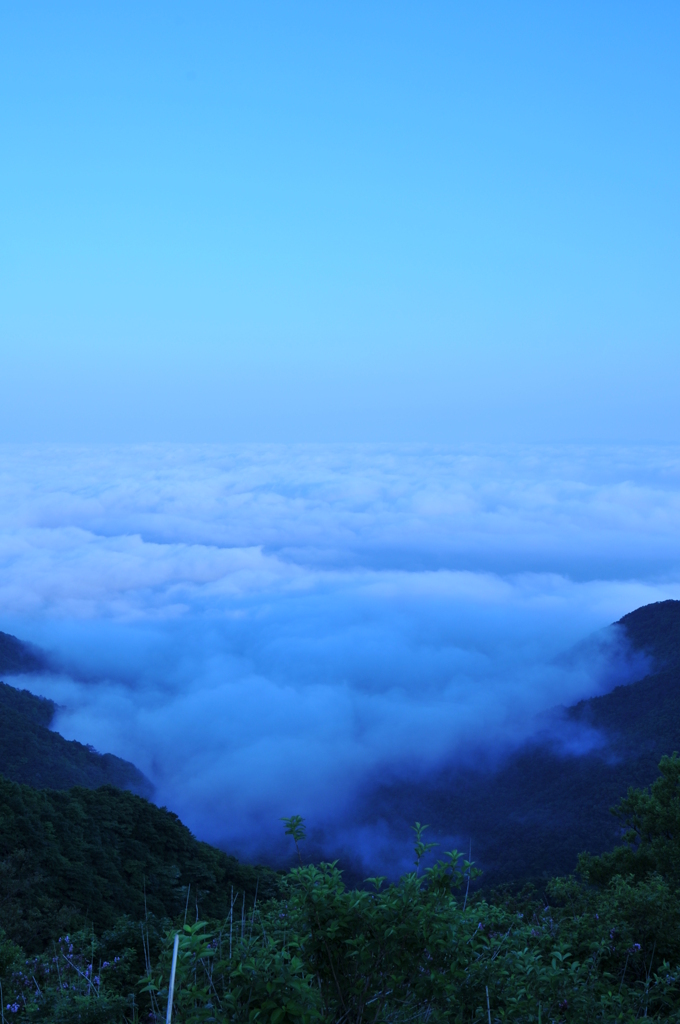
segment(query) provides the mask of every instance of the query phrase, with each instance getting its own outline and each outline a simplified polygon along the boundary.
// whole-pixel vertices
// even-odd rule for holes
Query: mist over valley
[[[647,675],[652,661],[610,624],[639,605],[680,596],[676,567],[680,564],[680,455],[670,448],[447,448],[427,446],[35,447],[4,449],[0,605],[3,628],[47,651],[50,671],[4,678],[54,700],[59,708],[51,726],[61,734],[133,763],[152,782],[155,801],[174,810],[199,837],[246,858],[285,864],[291,852],[281,836],[280,817],[300,812],[308,821],[310,856],[350,855],[357,873],[380,867],[394,875],[410,863],[409,816],[425,821],[430,810],[441,843],[467,844],[470,816],[456,814],[450,793],[459,772],[493,771],[541,736],[561,756],[601,756],[609,741],[596,724],[551,713]]]

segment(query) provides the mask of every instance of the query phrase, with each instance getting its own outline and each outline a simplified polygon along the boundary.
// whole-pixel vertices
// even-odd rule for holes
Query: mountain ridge
[[[99,753],[91,746],[67,739],[49,728],[59,707],[53,701],[0,681],[0,774],[15,782],[38,788],[61,790],[77,786],[93,788],[109,784],[148,798],[153,795],[153,785],[135,765],[110,753]],[[42,652],[11,635],[0,632],[0,679],[5,674],[28,675],[49,670],[49,661]]]
[[[602,748],[574,755],[538,735],[504,758],[494,769],[450,764],[426,782],[381,785],[363,798],[362,821],[386,818],[405,831],[413,820],[430,822],[432,839],[453,837],[466,848],[471,841],[475,860],[483,870],[486,883],[499,883],[573,872],[578,854],[586,850],[596,855],[614,847],[622,831],[609,810],[632,787],[645,788],[657,777],[660,757],[680,749],[680,601],[670,600],[644,606],[622,617],[615,625],[622,628],[633,649],[648,654],[653,660],[652,670],[642,678],[559,710],[569,721],[596,729],[605,738]]]

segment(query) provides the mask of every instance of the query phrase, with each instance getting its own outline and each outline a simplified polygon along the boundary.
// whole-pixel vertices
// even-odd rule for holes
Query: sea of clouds
[[[499,756],[539,728],[541,713],[637,677],[645,669],[607,631],[584,657],[563,658],[563,652],[643,603],[680,596],[680,448],[460,448],[421,446],[150,446],[7,446],[0,448],[0,628],[48,649],[59,671],[20,682],[63,706],[54,724],[62,734],[131,760],[154,782],[157,801],[173,809],[199,836],[245,856],[274,861],[283,855],[280,817],[300,812],[307,818],[327,852],[352,840],[373,859],[381,843],[392,845],[389,820],[375,825],[373,840],[352,823],[356,795],[384,782],[422,778],[454,758]]]

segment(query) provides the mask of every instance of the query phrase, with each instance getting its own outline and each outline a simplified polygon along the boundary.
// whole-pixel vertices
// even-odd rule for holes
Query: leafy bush
[[[180,935],[173,1004],[174,1024],[217,1022],[240,1024],[403,1024],[428,1021],[432,1024],[631,1022],[641,1019],[680,1023],[680,881],[674,852],[680,818],[680,758],[663,760],[660,780],[648,793],[630,792],[617,810],[631,826],[623,853],[582,860],[583,876],[554,879],[547,887],[547,899],[534,889],[474,892],[469,885],[477,870],[455,850],[423,871],[423,860],[433,845],[424,841],[425,827],[416,824],[415,869],[394,883],[372,877],[362,889],[348,888],[336,863],[304,865],[300,849],[306,831],[301,817],[286,819],[286,832],[294,839],[300,864],[282,879],[274,897],[249,899],[243,890],[230,889],[226,917],[186,922],[187,911],[170,921],[149,914],[142,926],[125,917],[98,938],[91,929],[67,936],[30,958],[10,938],[0,937],[0,973],[4,1019],[68,1022],[160,1022],[165,1020],[173,942]],[[635,869],[625,874],[615,868],[632,864]]]
[[[612,811],[625,824],[624,845],[596,858],[585,854],[579,858],[579,872],[595,884],[605,884],[616,875],[631,875],[640,880],[655,871],[676,884],[680,882],[680,757],[676,753],[661,758],[659,766],[660,775],[648,790],[630,788],[626,795]]]

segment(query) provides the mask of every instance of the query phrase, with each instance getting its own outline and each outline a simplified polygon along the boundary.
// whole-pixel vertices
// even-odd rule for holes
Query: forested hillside
[[[76,787],[66,792],[33,789],[0,779],[0,928],[30,951],[38,951],[61,933],[91,925],[99,932],[113,925],[122,914],[141,921],[148,912],[159,918],[175,917],[189,905],[194,920],[197,910],[211,917],[227,916],[232,886],[252,899],[258,884],[263,898],[274,893],[276,875],[268,869],[243,866],[227,854],[195,839],[175,815],[133,794],[107,786],[95,790]]]
[[[40,788],[66,789],[73,786],[97,787],[108,784],[150,797],[154,789],[148,779],[132,764],[112,754],[100,754],[91,747],[75,741],[69,741],[49,729],[57,709],[54,702],[0,681],[0,774],[11,780]],[[0,632],[0,680],[3,674],[29,674],[48,670],[46,655],[10,635]]]
[[[501,762],[495,771],[452,765],[425,782],[391,784],[373,792],[364,807],[364,818],[385,817],[405,830],[414,819],[430,821],[434,835],[454,836],[465,849],[471,840],[475,859],[483,866],[486,878],[495,882],[543,877],[571,871],[581,850],[599,853],[612,848],[620,834],[620,826],[608,811],[631,786],[645,787],[655,779],[660,757],[680,749],[680,601],[666,601],[643,607],[623,617],[618,624],[635,649],[643,650],[653,658],[653,671],[643,679],[565,710],[566,719],[587,724],[600,731],[606,741],[601,748],[578,756],[569,754],[548,739],[531,742]]]
[[[142,773],[132,764],[111,754],[100,754],[90,747],[75,741],[69,741],[47,727],[52,720],[56,709],[53,702],[16,689],[4,683],[0,683],[0,774],[11,780],[40,788],[67,789],[73,786],[84,786],[93,788],[107,784],[148,796],[152,795],[152,786]]]

